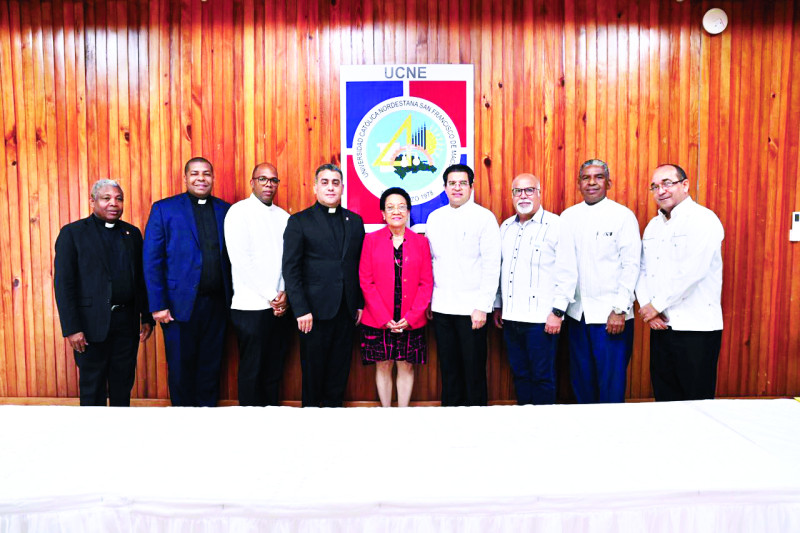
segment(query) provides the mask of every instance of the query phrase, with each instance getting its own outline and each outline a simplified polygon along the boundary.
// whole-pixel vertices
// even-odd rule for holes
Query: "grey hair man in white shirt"
[[[497,327],[503,329],[509,361],[513,375],[518,404],[554,404],[556,397],[555,360],[561,322],[552,312],[555,284],[555,261],[559,235],[559,217],[541,206],[541,181],[531,173],[517,175],[511,186],[511,197],[516,214],[503,222],[500,227],[502,256],[500,289],[495,302],[494,322]]]
[[[579,170],[578,185],[584,201],[565,210],[560,217],[561,229],[556,261],[556,294],[552,314],[566,316],[570,355],[570,373],[572,385],[578,403],[618,403],[624,401],[626,386],[627,368],[633,345],[633,310],[634,292],[639,273],[641,246],[638,221],[631,210],[607,198],[607,191],[612,187],[608,165],[602,160],[592,159],[583,163]]]
[[[487,337],[486,318],[493,308],[500,272],[500,236],[497,221],[493,213],[472,201],[474,174],[468,165],[450,165],[443,174],[444,184],[449,203],[430,214],[426,226],[433,262],[434,284],[431,307],[442,380],[442,406],[486,405],[488,400],[486,367],[487,355]]]
[[[280,183],[276,167],[270,163],[260,163],[254,168],[250,182],[252,193],[248,198],[234,204],[227,213],[224,228],[227,250],[230,258],[233,287],[231,319],[237,333],[240,358],[238,377],[239,403],[245,406],[279,405],[279,388],[288,341],[287,334],[293,327],[287,314],[288,305],[282,274],[283,235],[290,214],[273,203]]]
[[[723,267],[721,253],[724,230],[719,218],[710,210],[694,202],[690,196],[690,181],[682,167],[672,164],[658,166],[652,176],[649,188],[658,207],[658,215],[649,222],[644,233],[640,276],[636,292],[640,307],[639,314],[650,328],[650,371],[656,401],[711,399],[715,396],[718,357],[720,352],[723,324],[721,297]]]

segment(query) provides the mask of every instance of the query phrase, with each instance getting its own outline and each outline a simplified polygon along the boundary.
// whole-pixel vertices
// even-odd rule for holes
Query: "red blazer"
[[[359,270],[360,283],[365,302],[362,318],[362,323],[375,328],[385,328],[386,323],[393,319],[394,309],[394,285],[395,281],[394,252],[390,229],[385,228],[366,235],[363,244]],[[425,325],[427,321],[425,314],[431,300],[433,284],[432,264],[428,239],[407,228],[405,232],[405,241],[403,245],[403,273],[401,315],[407,320],[414,330]]]

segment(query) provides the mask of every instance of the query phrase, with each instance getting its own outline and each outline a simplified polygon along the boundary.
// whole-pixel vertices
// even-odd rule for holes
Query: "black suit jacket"
[[[358,269],[365,231],[362,218],[357,214],[342,207],[344,235],[342,249],[335,243],[333,231],[325,214],[316,205],[290,216],[284,233],[283,274],[287,296],[295,316],[300,317],[310,312],[315,319],[327,320],[335,317],[339,309],[343,294],[351,316],[355,317],[356,311],[364,306],[358,275]]]
[[[83,331],[88,342],[103,342],[107,337],[111,316],[111,305],[112,275],[102,245],[100,230],[91,216],[63,226],[55,243],[55,270],[54,277],[55,295],[64,337]],[[142,235],[137,227],[119,220],[123,243],[128,248],[134,280],[135,308],[140,314],[142,322],[153,324],[153,319],[148,311],[147,298],[142,269]]]

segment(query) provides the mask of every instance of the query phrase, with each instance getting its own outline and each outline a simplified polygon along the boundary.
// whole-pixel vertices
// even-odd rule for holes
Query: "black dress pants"
[[[477,330],[472,329],[472,322],[470,316],[433,313],[433,322],[442,382],[441,406],[487,406],[487,377],[486,373],[487,351],[487,325]]]
[[[314,317],[311,331],[306,334],[300,333],[301,364],[302,374],[302,407],[341,407],[349,375],[353,349],[353,337],[355,329],[355,319],[349,314],[344,297],[339,310],[334,318],[327,320],[320,320]]]
[[[238,392],[239,404],[243,406],[272,406],[279,405],[279,392],[288,342],[288,333],[292,325],[288,313],[276,318],[271,308],[264,310],[231,310],[231,319],[237,334],[240,360],[238,374]]]
[[[137,314],[132,306],[127,306],[112,312],[108,335],[103,342],[92,341],[87,344],[84,353],[73,352],[79,371],[80,406],[105,406],[108,402],[112,406],[129,406],[131,390],[134,384],[139,335],[139,322]]]
[[[655,401],[671,401],[713,399],[715,395],[718,359],[721,345],[722,331],[677,331],[669,329],[666,330],[650,330],[650,369]]]

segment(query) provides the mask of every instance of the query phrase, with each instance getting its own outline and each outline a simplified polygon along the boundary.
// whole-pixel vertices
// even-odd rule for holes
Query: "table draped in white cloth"
[[[452,408],[373,409],[219,408],[99,408],[0,406],[0,533],[35,532],[194,532],[463,532],[532,531],[549,533],[642,532],[800,532],[800,402],[788,400],[724,400],[654,404],[525,406]]]

